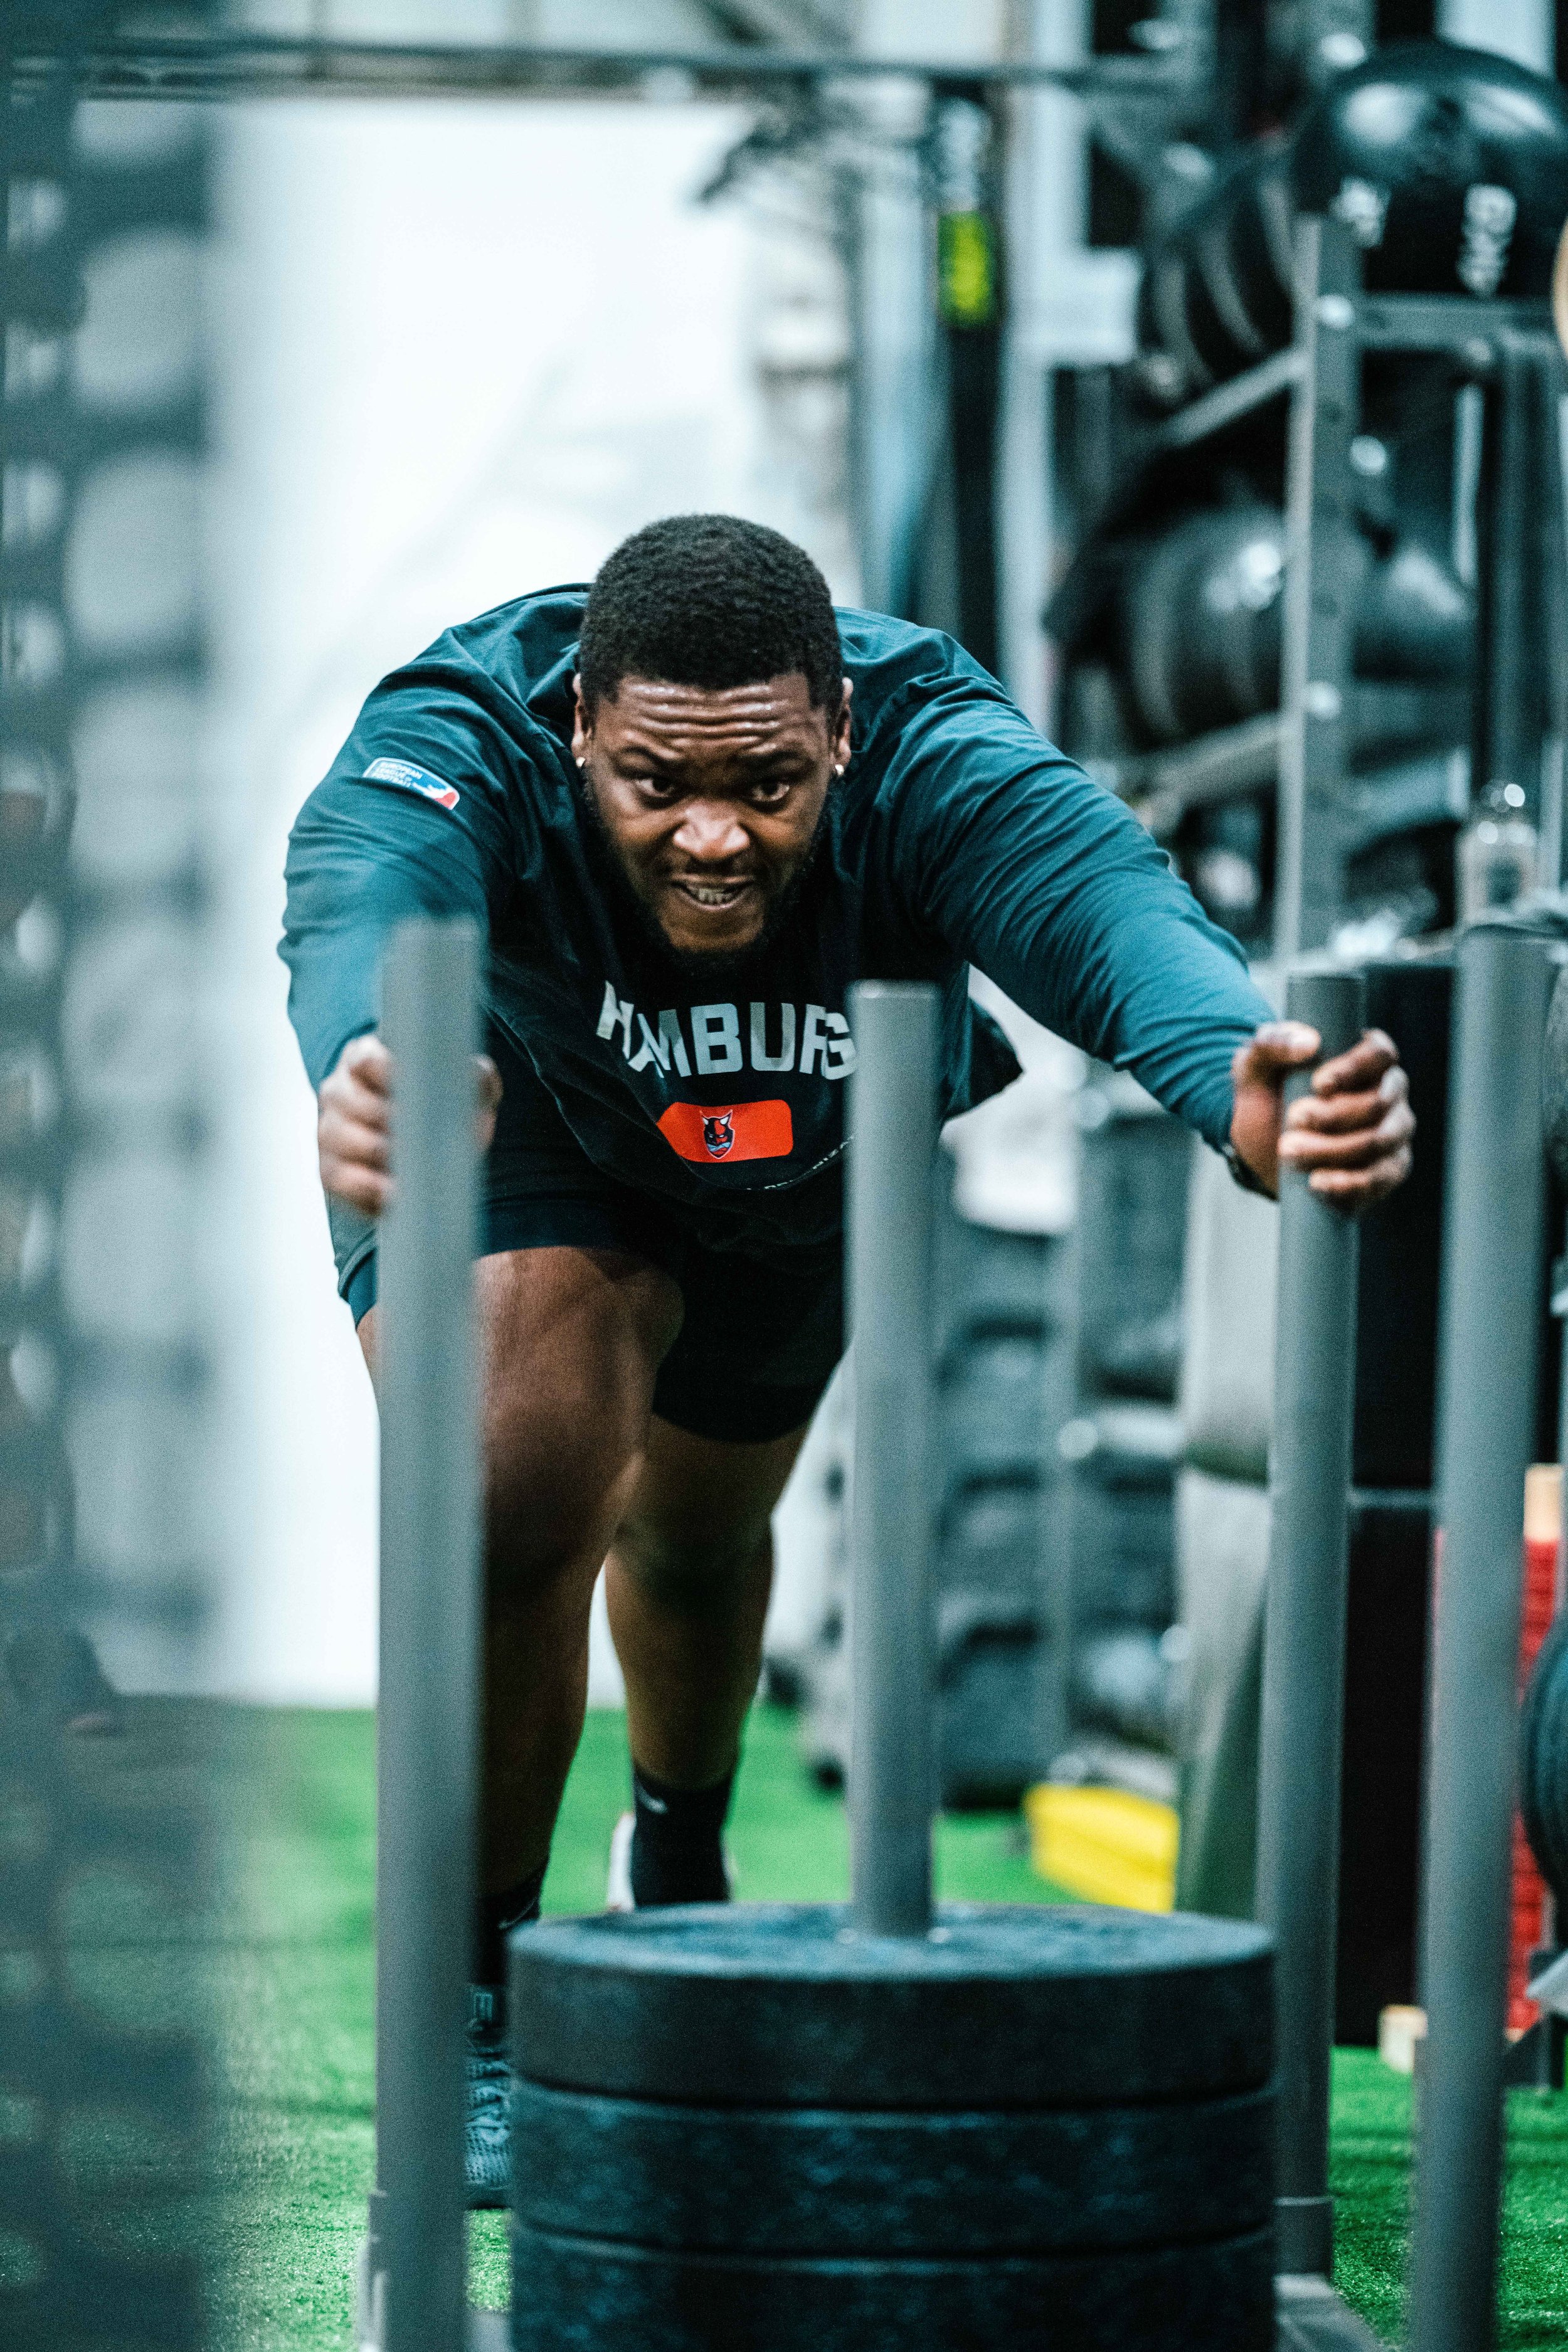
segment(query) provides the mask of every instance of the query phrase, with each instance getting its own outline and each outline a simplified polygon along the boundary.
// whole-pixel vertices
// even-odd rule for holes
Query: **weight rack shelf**
[[[1489,301],[1481,305],[1462,297],[1401,296],[1362,298],[1355,324],[1363,348],[1406,352],[1463,351],[1473,343],[1478,366],[1489,366],[1493,341],[1505,335],[1550,340],[1552,331],[1543,303],[1530,301]],[[1134,434],[1130,457],[1141,467],[1173,452],[1193,448],[1290,391],[1303,380],[1307,362],[1299,343],[1271,354],[1245,373],[1226,380],[1154,425]]]
[[[1297,349],[1288,346],[1243,373],[1223,383],[1133,438],[1132,461],[1146,466],[1164,455],[1195,446],[1293,388],[1302,374],[1302,358]]]
[[[1530,413],[1563,393],[1563,367],[1546,301],[1366,292],[1360,249],[1342,222],[1305,215],[1298,224],[1293,341],[1246,373],[1218,385],[1154,425],[1124,425],[1118,489],[1098,516],[1052,602],[1051,625],[1070,644],[1106,594],[1105,536],[1131,520],[1145,480],[1162,461],[1194,449],[1274,401],[1289,397],[1281,709],[1177,744],[1130,755],[1088,756],[1087,765],[1163,841],[1173,836],[1189,811],[1277,788],[1279,811],[1274,953],[1284,956],[1324,947],[1343,917],[1348,862],[1373,843],[1417,825],[1462,822],[1469,807],[1468,747],[1479,743],[1478,785],[1531,772],[1542,753],[1521,672],[1533,616],[1529,582],[1538,538],[1560,563],[1566,532],[1557,436],[1541,433],[1539,453],[1554,488],[1541,516],[1531,485]],[[1490,489],[1482,553],[1476,686],[1368,681],[1353,676],[1354,616],[1342,593],[1344,539],[1355,530],[1361,488],[1351,450],[1363,427],[1362,357],[1369,352],[1447,357],[1457,386],[1473,385],[1508,442]],[[1554,625],[1547,629],[1554,732],[1568,732],[1568,653]]]
[[[1355,527],[1357,488],[1351,450],[1363,424],[1362,357],[1367,351],[1448,356],[1458,382],[1483,384],[1500,441],[1479,569],[1476,686],[1478,785],[1526,772],[1540,754],[1521,689],[1532,501],[1522,438],[1533,379],[1555,393],[1563,373],[1546,302],[1365,292],[1361,252],[1347,226],[1333,218],[1306,215],[1298,226],[1294,351],[1300,363],[1291,400],[1288,467],[1286,574],[1274,951],[1281,957],[1324,948],[1343,915],[1346,864],[1366,834],[1354,814],[1352,772],[1359,754],[1352,669],[1354,614],[1342,592],[1343,542]],[[1554,703],[1568,695],[1561,652],[1549,635],[1548,658],[1558,669]],[[1562,484],[1551,436],[1542,446],[1560,509]]]
[[[1089,773],[1130,804],[1157,839],[1170,839],[1189,810],[1274,788],[1279,778],[1286,723],[1282,712],[1271,712],[1178,744],[1115,760],[1089,760]],[[1360,767],[1377,762],[1380,771],[1450,761],[1469,733],[1469,690],[1360,681],[1351,690],[1352,759]],[[1379,824],[1371,800],[1376,788],[1369,778],[1352,775],[1345,782],[1342,803],[1347,831],[1361,842],[1411,824],[1464,814],[1452,805],[1451,788],[1435,782],[1415,813],[1401,813],[1394,825]]]

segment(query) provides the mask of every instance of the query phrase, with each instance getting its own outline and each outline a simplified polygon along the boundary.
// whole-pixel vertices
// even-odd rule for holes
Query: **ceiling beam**
[[[783,84],[889,78],[984,86],[1051,85],[1097,93],[1174,96],[1186,85],[1180,68],[1166,61],[1112,56],[1069,67],[1020,60],[985,63],[876,57],[847,51],[746,47],[689,50],[372,42],[223,32],[100,38],[61,26],[58,17],[27,20],[14,14],[0,45],[18,89],[37,88],[68,66],[80,96],[98,99],[219,100],[269,96],[625,96],[653,100],[686,98],[741,99]]]

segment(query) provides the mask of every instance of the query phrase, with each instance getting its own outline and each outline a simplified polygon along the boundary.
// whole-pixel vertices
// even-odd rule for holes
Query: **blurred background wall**
[[[276,958],[287,828],[376,679],[448,625],[529,588],[588,577],[621,536],[664,511],[715,507],[757,515],[807,542],[847,598],[858,593],[840,497],[827,504],[771,430],[766,338],[798,323],[842,369],[842,328],[826,289],[772,317],[767,236],[738,209],[695,201],[741,125],[715,109],[341,103],[234,109],[221,128],[215,328],[221,470],[211,557],[219,626],[216,761],[224,783],[222,973],[235,1044],[219,1068],[232,1248],[226,1251],[233,1588],[211,1671],[215,1688],[271,1697],[363,1699],[371,1689],[374,1614],[374,1428],[368,1385],[346,1311],[337,1300],[312,1150],[313,1105],[284,1015],[285,975]]]
[[[216,215],[205,330],[216,439],[209,559],[215,638],[212,743],[219,1129],[218,1230],[223,1601],[196,1679],[215,1693],[274,1701],[363,1704],[374,1692],[375,1431],[368,1381],[333,1276],[313,1156],[313,1106],[285,1017],[285,975],[276,957],[287,828],[378,677],[450,623],[531,587],[588,576],[622,536],[659,513],[710,507],[757,516],[803,542],[845,602],[862,597],[850,399],[852,244],[871,245],[892,326],[879,347],[900,399],[924,400],[931,361],[923,221],[907,156],[871,153],[862,218],[829,168],[746,173],[704,200],[752,115],[654,92],[654,102],[363,100],[230,104],[212,119]],[[1083,247],[1083,141],[1075,101],[1046,92],[1020,100],[1018,160],[1007,199],[1019,257],[1050,252],[1057,266],[1020,270],[1002,420],[1026,493],[1005,502],[1004,661],[1020,699],[1043,719],[1048,679],[1040,610],[1049,520],[1043,466],[1047,370],[1062,360],[1122,358],[1131,347],[1131,257]],[[364,0],[358,5],[244,11],[253,26],[382,39],[430,37],[712,47],[744,14],[657,1],[497,0],[442,8]],[[1080,55],[1087,37],[1086,0],[944,0],[941,5],[873,0],[856,17],[826,5],[762,10],[775,37],[940,58]],[[807,1511],[797,1544],[784,1546],[784,1619],[809,1613],[789,1574],[813,1545]],[[613,1696],[616,1676],[596,1625],[595,1692]]]

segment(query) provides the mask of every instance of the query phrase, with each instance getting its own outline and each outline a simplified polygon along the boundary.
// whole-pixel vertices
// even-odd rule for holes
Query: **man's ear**
[[[851,748],[850,705],[853,690],[852,681],[846,677],[842,682],[842,699],[834,733],[833,757],[835,763],[840,767],[847,764]]]
[[[589,748],[592,730],[584,700],[581,677],[579,674],[574,676],[574,726],[571,748],[574,760],[579,768],[584,765]]]

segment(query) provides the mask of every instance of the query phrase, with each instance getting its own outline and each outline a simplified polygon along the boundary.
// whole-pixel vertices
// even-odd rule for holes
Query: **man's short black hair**
[[[842,655],[828,585],[813,559],[784,535],[760,524],[723,514],[690,514],[658,520],[627,538],[607,558],[592,583],[581,635],[579,669],[584,703],[590,714],[602,698],[614,699],[623,677],[634,676],[709,689],[723,689],[794,673],[805,674],[812,705],[837,713],[843,684]]]

